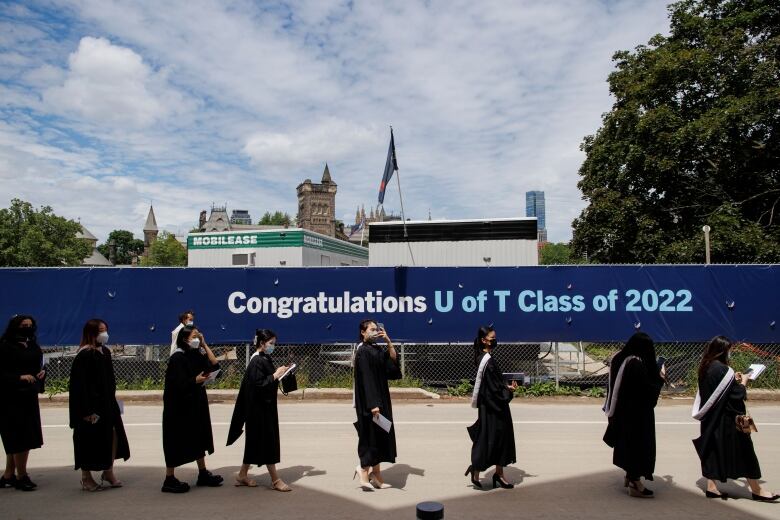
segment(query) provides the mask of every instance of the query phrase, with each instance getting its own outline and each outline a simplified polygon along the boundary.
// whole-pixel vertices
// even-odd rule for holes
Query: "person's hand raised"
[[[197,384],[201,384],[207,380],[209,375],[204,372],[201,372],[201,374],[197,375],[195,379],[195,380]]]

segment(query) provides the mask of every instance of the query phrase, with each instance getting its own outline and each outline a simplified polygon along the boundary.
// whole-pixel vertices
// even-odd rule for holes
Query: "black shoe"
[[[498,475],[499,474],[494,474],[493,477],[493,488],[499,487],[506,489],[510,489],[514,488],[514,484],[511,484],[504,481],[502,476]]]
[[[726,493],[715,493],[708,490],[705,491],[705,496],[710,499],[719,498],[726,500],[728,499],[728,494]]]
[[[4,477],[0,476],[0,488],[4,488],[8,487],[15,488],[17,480],[15,475],[12,475],[11,477],[7,479]]]
[[[470,473],[470,480],[472,484],[473,485],[478,488],[482,488],[482,486],[479,480],[475,479],[475,475],[476,471],[475,472],[472,465],[470,465],[466,470],[464,474],[464,476],[468,476]]]
[[[641,498],[654,498],[654,492],[644,487],[640,492],[638,485],[640,481],[629,481],[628,491],[628,495],[632,497]]]
[[[188,492],[190,488],[189,484],[180,481],[171,475],[170,477],[167,476],[161,489],[162,492],[173,493],[184,493]]]
[[[216,487],[221,486],[223,482],[223,478],[221,476],[212,474],[209,470],[200,470],[199,473],[196,485],[199,486]]]
[[[28,475],[24,475],[26,476],[20,478],[16,480],[16,484],[15,485],[16,489],[24,491],[33,491],[38,486],[32,482]]]
[[[779,498],[780,500],[780,495],[776,494],[770,497],[766,497],[764,496],[751,493],[752,494],[752,498],[754,501],[767,502],[776,502]]]

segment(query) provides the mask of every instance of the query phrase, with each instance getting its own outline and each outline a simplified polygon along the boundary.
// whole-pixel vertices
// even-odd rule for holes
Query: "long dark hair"
[[[179,331],[177,337],[176,343],[177,347],[185,351],[186,352],[191,348],[189,344],[189,338],[192,332],[198,329],[194,326],[184,326]]]
[[[482,341],[490,332],[494,332],[496,330],[491,326],[482,326],[477,330],[477,335],[474,341],[473,346],[473,354],[474,364],[478,365],[479,361],[479,357],[484,347]]]
[[[255,347],[259,347],[263,344],[277,337],[276,333],[269,329],[256,329],[255,337],[256,337],[255,343]]]
[[[16,341],[16,337],[22,322],[26,320],[31,320],[32,324],[32,331],[33,335],[30,342],[36,342],[37,323],[33,317],[29,315],[18,315],[14,315],[9,321],[5,330],[5,331],[0,339],[1,342],[10,341]]]
[[[704,350],[698,371],[698,376],[699,380],[703,379],[706,375],[709,368],[714,361],[720,361],[728,366],[728,353],[734,344],[727,337],[720,335],[711,339]]]
[[[660,379],[660,375],[657,364],[654,343],[651,337],[646,332],[635,332],[629,339],[621,350],[610,360],[610,382],[613,386],[618,370],[626,358],[633,356],[640,358],[650,379]]]
[[[360,322],[359,327],[358,342],[363,342],[364,341],[363,334],[371,323],[375,323],[377,322],[373,319],[365,319]]]
[[[100,333],[99,329],[101,324],[108,326],[104,320],[97,318],[93,318],[86,322],[83,328],[80,346],[93,345],[97,345],[97,337]]]

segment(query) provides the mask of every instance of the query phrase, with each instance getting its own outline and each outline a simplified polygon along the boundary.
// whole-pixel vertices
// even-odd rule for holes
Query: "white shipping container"
[[[402,222],[370,223],[369,242],[369,266],[538,266],[538,244],[536,228],[536,218],[518,218],[513,219],[456,220],[448,221],[407,221],[405,237]]]

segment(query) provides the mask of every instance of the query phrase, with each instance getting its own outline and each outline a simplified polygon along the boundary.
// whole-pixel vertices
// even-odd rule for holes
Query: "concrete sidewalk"
[[[704,497],[699,462],[690,439],[697,437],[699,426],[690,416],[690,401],[665,400],[656,410],[657,456],[655,480],[647,485],[657,493],[653,500],[630,499],[622,485],[623,473],[611,464],[612,452],[601,440],[607,423],[596,399],[555,403],[550,400],[516,400],[511,404],[518,461],[505,469],[506,476],[518,484],[514,490],[490,489],[492,469],[481,474],[483,489],[474,489],[463,474],[468,463],[471,445],[465,428],[475,421],[476,413],[467,402],[442,400],[399,401],[393,406],[398,446],[397,464],[382,464],[383,474],[392,489],[363,492],[352,477],[357,460],[357,439],[354,428],[355,413],[348,400],[338,402],[291,400],[279,404],[281,448],[280,476],[294,488],[290,494],[268,490],[271,484],[266,468],[252,468],[250,472],[258,481],[259,488],[237,488],[231,484],[243,457],[244,439],[225,447],[233,402],[210,405],[215,453],[205,458],[210,469],[226,478],[222,488],[194,488],[185,495],[170,495],[159,492],[164,476],[161,430],[162,407],[151,402],[126,405],[124,420],[131,450],[131,459],[116,463],[116,473],[125,487],[91,494],[79,490],[79,473],[73,469],[72,431],[68,426],[68,411],[64,406],[43,408],[44,447],[30,453],[29,472],[40,488],[32,493],[0,488],[0,517],[8,520],[77,519],[96,516],[117,520],[157,519],[176,520],[202,519],[255,520],[262,517],[320,519],[370,518],[375,520],[415,518],[415,503],[432,500],[444,503],[446,519],[527,518],[538,520],[602,520],[607,519],[766,520],[779,518],[780,505],[753,502],[743,480],[720,485],[734,500],[708,500]],[[750,406],[760,431],[753,438],[768,490],[780,491],[780,405],[764,402]],[[194,485],[196,471],[194,463],[176,469],[177,477]]]
[[[352,390],[345,388],[307,388],[295,391],[286,396],[279,392],[278,397],[279,401],[352,401]],[[393,401],[439,400],[443,402],[469,402],[471,397],[458,397],[442,396],[437,393],[418,388],[404,388],[390,387],[390,393]],[[162,403],[163,390],[124,390],[117,392],[117,398],[125,402],[152,403]],[[546,396],[542,397],[517,397],[516,402],[556,402],[565,403],[578,402],[583,404],[601,402],[603,398],[591,398],[583,396]],[[750,401],[773,402],[780,402],[780,390],[749,389],[748,394]],[[207,393],[211,403],[234,402],[239,390],[232,389],[209,389]],[[47,394],[41,394],[38,399],[42,406],[47,406],[67,404],[69,399],[69,394],[65,392],[54,395],[50,398]],[[671,393],[662,395],[661,403],[672,402],[693,402],[693,397],[688,395]]]

